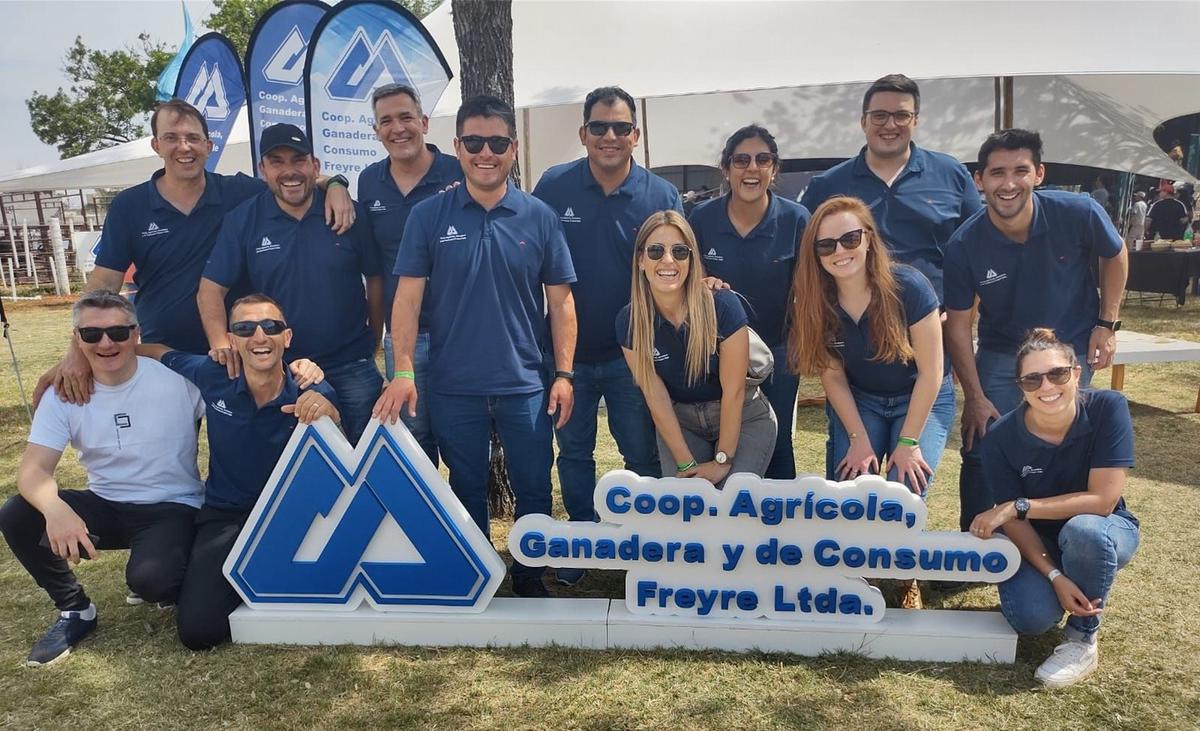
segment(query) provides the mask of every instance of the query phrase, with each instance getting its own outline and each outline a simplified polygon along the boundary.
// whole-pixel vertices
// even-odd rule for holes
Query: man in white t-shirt
[[[86,405],[75,405],[52,398],[44,399],[36,412],[17,476],[18,493],[0,508],[0,529],[15,556],[55,603],[61,617],[33,647],[26,664],[37,666],[58,660],[96,627],[96,609],[68,565],[96,556],[97,549],[131,549],[125,576],[130,589],[148,601],[173,603],[184,577],[196,513],[204,497],[196,463],[198,423],[205,410],[197,388],[155,360],[136,357],[137,319],[133,305],[124,297],[102,289],[84,294],[73,307],[74,338],[95,376],[95,394]],[[75,448],[88,474],[87,490],[60,490],[53,474],[68,443]]]
[[[1136,191],[1133,196],[1133,202],[1130,208],[1128,236],[1131,240],[1136,240],[1144,238],[1146,217],[1147,217],[1148,206],[1145,201],[1145,193],[1142,191]]]

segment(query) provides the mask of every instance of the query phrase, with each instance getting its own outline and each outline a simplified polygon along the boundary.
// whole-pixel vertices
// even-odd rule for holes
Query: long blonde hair
[[[870,339],[876,353],[872,361],[909,363],[915,357],[905,322],[898,284],[893,274],[890,256],[869,208],[860,198],[838,196],[829,199],[814,211],[801,240],[792,285],[793,299],[789,315],[788,362],[791,369],[800,375],[817,376],[837,358],[831,349],[841,325],[836,310],[838,303],[836,282],[821,264],[815,251],[815,243],[820,225],[826,217],[848,211],[860,221],[864,232],[863,245],[869,245],[865,267],[871,299],[866,311],[870,328]]]
[[[705,276],[695,235],[683,215],[673,209],[652,213],[641,225],[635,245],[632,272],[629,334],[632,350],[635,356],[633,374],[635,382],[644,389],[655,374],[653,358],[656,308],[648,280],[638,265],[650,238],[662,226],[672,226],[679,230],[691,252],[687,276],[684,283],[684,320],[688,327],[688,339],[686,353],[686,371],[689,385],[708,377],[710,356],[717,351],[717,326],[713,295],[702,281]]]

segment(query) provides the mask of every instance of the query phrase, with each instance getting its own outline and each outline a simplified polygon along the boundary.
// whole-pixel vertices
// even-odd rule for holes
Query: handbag
[[[749,363],[746,382],[748,388],[758,387],[772,375],[774,368],[774,359],[770,348],[755,331],[753,328],[747,327],[749,339]]]

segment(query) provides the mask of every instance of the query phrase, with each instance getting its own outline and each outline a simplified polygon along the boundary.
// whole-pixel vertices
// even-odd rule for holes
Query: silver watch
[[[717,451],[714,457],[714,461],[718,464],[723,465],[727,464],[730,460],[730,456],[726,452],[722,451]]]

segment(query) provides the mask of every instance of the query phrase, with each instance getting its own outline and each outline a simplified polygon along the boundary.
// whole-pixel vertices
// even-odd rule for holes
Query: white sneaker
[[[1062,688],[1070,686],[1084,679],[1098,668],[1098,644],[1068,640],[1057,646],[1050,657],[1046,659],[1036,671],[1035,678],[1049,688]]]

